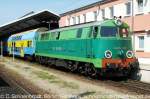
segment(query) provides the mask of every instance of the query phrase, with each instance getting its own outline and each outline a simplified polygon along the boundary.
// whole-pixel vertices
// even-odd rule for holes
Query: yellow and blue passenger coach
[[[8,38],[8,51],[9,55],[13,55],[14,54],[16,56],[22,57],[29,58],[33,57],[35,53],[35,41],[38,35],[38,31],[39,32],[47,30],[46,28],[40,28],[36,29],[28,31],[23,32],[16,34],[13,35]]]

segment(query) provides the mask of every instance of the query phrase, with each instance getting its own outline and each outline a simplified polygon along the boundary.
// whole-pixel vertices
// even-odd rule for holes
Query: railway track
[[[130,87],[128,88],[136,92],[141,94],[150,95],[150,84],[145,83],[138,81],[129,80],[129,81],[125,83],[124,81],[123,85],[127,85],[125,86]]]
[[[5,86],[1,86],[0,89],[0,96],[1,94],[4,98],[8,98],[19,97],[19,94],[21,98],[21,94],[22,95],[30,96],[32,94],[23,88],[21,87],[23,86],[18,85],[16,82],[11,79],[10,79],[4,75],[2,73],[0,77],[4,80],[7,85]]]
[[[108,80],[110,81],[104,81],[108,84],[111,84],[112,86],[119,87],[121,89],[122,88],[128,90],[129,92],[133,92],[138,94],[139,95],[150,95],[150,84],[145,83],[138,81],[133,80],[123,81],[121,81],[117,82],[119,81],[114,81]]]
[[[126,80],[107,80],[109,79],[98,80],[90,78],[83,76],[82,76],[79,74],[75,75],[74,73],[69,72],[65,70],[58,71],[56,68],[51,68],[44,66],[43,68],[43,66],[38,64],[34,62],[33,63],[26,61],[26,62],[20,59],[15,59],[21,61],[25,63],[33,66],[37,66],[41,68],[52,69],[55,71],[53,72],[59,73],[66,74],[64,75],[70,76],[77,79],[78,80],[79,80],[90,83],[100,86],[108,86],[108,88],[116,89],[120,91],[124,92],[124,90],[126,90],[125,93],[130,93],[130,92],[135,94],[138,95],[149,95],[150,93],[150,84],[141,82],[140,81],[130,80],[132,79]]]
[[[0,72],[0,99],[9,98],[7,99],[13,98],[18,99],[23,98],[27,98],[32,96],[30,92],[25,89],[14,80],[10,78],[8,77],[10,76],[5,75],[5,72],[4,74],[2,69]]]

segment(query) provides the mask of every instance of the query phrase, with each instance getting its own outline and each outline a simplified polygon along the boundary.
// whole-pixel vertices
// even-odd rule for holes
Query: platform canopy
[[[59,15],[53,13],[48,11],[49,10],[44,10],[36,13],[32,12],[23,16],[20,18],[11,22],[5,24],[0,26],[0,37],[8,36],[12,34],[28,30],[37,28],[42,27],[46,27],[52,29],[57,28],[59,27],[59,23],[58,22],[60,18]]]

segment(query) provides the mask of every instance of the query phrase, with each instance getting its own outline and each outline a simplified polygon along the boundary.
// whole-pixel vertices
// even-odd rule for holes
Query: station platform
[[[147,83],[150,83],[150,76],[149,78],[150,74],[150,67],[149,69],[150,65],[149,66],[147,65],[142,65],[144,64],[140,65],[140,81]]]
[[[150,66],[150,58],[138,58],[138,60],[141,65],[148,66],[149,65]],[[148,68],[146,68],[150,70],[150,67]]]

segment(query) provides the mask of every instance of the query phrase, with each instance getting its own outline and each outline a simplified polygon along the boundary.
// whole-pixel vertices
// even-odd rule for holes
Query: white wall
[[[98,11],[97,21],[99,21],[103,20],[102,16],[102,12],[103,11],[99,10]]]
[[[80,23],[84,23],[84,18],[83,14],[81,15],[80,16]]]
[[[113,5],[114,9],[114,16],[118,16],[116,17],[123,16],[121,17],[127,16],[126,13],[126,5],[125,4],[127,3],[120,3],[122,4]],[[144,3],[144,7],[143,12],[144,14],[148,14],[150,11],[150,0],[147,0],[147,3],[145,2]],[[94,21],[94,16],[93,12],[95,11],[86,13],[86,22]],[[134,15],[139,14],[140,14],[138,11],[137,0],[134,0]],[[105,10],[105,18],[111,18],[110,15],[110,11],[109,7],[106,7]],[[99,12],[98,10],[96,11],[100,13],[98,14],[97,19],[98,21],[103,20],[102,15],[101,9]],[[84,22],[84,18],[82,14],[80,16],[80,23],[83,23]],[[70,25],[73,25],[73,21],[72,17],[73,17],[75,16],[71,16],[70,21]],[[76,19],[76,23],[78,23],[77,15],[76,17],[75,15]],[[131,1],[133,1],[131,0],[128,1],[131,2],[131,4],[132,7],[132,3]],[[66,19],[67,21],[66,23],[68,24],[68,19]],[[146,1],[146,0],[143,0],[145,1]]]
[[[150,42],[150,35],[149,35],[146,33],[142,34],[136,34],[135,37],[135,50],[143,50],[145,52],[150,52],[150,44],[149,46]],[[140,49],[139,46],[139,36],[144,36],[144,49]],[[132,38],[133,40],[133,35]]]
[[[86,15],[86,22],[94,21],[94,13],[92,12],[88,12]]]
[[[70,21],[70,25],[73,25],[73,18],[71,16]]]
[[[113,5],[114,9],[114,16],[120,17],[119,16],[125,17],[126,15],[127,17],[126,12],[126,3],[120,3],[122,4]],[[145,44],[144,47],[144,51],[146,52],[150,52],[150,48],[149,44],[150,40],[150,35],[148,36],[146,32],[144,35],[145,40],[144,38],[144,42]],[[94,21],[94,14],[93,12],[95,11],[92,11],[84,14],[86,14],[86,22]],[[147,3],[144,3],[144,6],[143,13],[146,14],[150,13],[150,0],[147,0]],[[136,35],[135,40],[135,48],[136,50],[140,50],[139,47],[139,40],[138,36],[140,35]],[[105,18],[111,18],[110,15],[110,11],[109,7],[107,7],[102,9],[105,9]],[[138,11],[137,0],[134,0],[134,13],[135,15],[140,13]],[[98,22],[99,21],[103,20],[102,16],[102,12],[100,8],[99,12],[97,8],[98,15],[97,18]],[[70,16],[70,25],[73,25],[73,18],[71,17],[75,17],[76,19],[76,24],[78,24],[78,16]],[[80,18],[80,23],[84,23],[84,17],[82,13],[80,16],[79,14]],[[69,24],[68,19],[67,17],[66,19],[66,23]],[[132,4],[131,0],[128,1],[131,2],[131,7],[132,9]],[[132,11],[131,12],[132,14]]]
[[[145,50],[144,48],[145,52],[150,52],[150,35],[145,35]]]
[[[124,17],[126,14],[126,8],[125,4],[118,4],[114,6],[114,16],[120,16]]]

